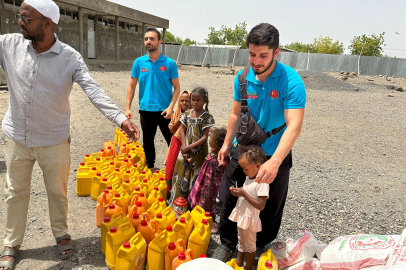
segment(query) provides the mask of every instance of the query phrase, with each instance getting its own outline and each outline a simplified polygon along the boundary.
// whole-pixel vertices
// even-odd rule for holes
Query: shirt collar
[[[161,52],[160,57],[154,62],[163,62],[165,57]],[[149,61],[153,61],[151,60],[150,59],[147,53],[146,56],[145,62]]]
[[[276,64],[274,69],[272,73],[270,75],[266,80],[266,81],[271,77],[280,77],[282,74],[282,64],[281,64],[276,60],[275,59]],[[248,81],[255,84],[262,85],[262,84],[258,79],[257,81],[256,76],[251,67],[246,79]]]
[[[54,34],[54,36],[56,40],[55,42],[49,50],[45,52],[41,53],[42,54],[46,54],[50,52],[53,52],[57,54],[61,54],[61,43],[58,38],[56,34]],[[25,41],[28,47],[29,47],[35,51],[33,44],[34,43],[30,40],[25,39]]]

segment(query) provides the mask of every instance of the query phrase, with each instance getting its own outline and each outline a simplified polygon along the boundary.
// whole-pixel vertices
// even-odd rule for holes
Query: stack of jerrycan
[[[159,197],[157,201],[155,201],[147,211],[146,213],[152,218],[155,218],[158,213],[162,213],[162,212],[167,206],[165,200],[161,197]]]
[[[136,233],[129,241],[124,243],[119,249],[117,253],[116,262],[116,270],[143,270],[145,265],[146,255],[147,246],[145,241],[141,234],[142,233]]]
[[[189,237],[188,244],[188,248],[193,250],[193,259],[200,258],[198,257],[202,254],[206,254],[207,253],[207,249],[210,241],[211,230],[209,225],[206,219],[203,219],[201,224],[194,228],[192,232]]]
[[[116,269],[116,263],[117,253],[119,249],[123,244],[125,242],[130,240],[135,234],[135,230],[131,223],[127,219],[127,222],[121,224],[117,227],[111,227],[109,232],[107,233],[106,240],[106,265],[111,269]]]
[[[158,229],[158,233],[160,233],[165,230],[167,226],[172,226],[175,224],[176,220],[176,216],[171,207],[169,206],[163,210],[162,213],[157,213],[157,214],[154,219],[157,223]]]
[[[278,265],[276,257],[273,255],[271,249],[269,249],[269,250],[262,254],[259,259],[258,261],[258,265],[257,269],[260,270],[267,270],[271,269],[274,270],[278,270]]]
[[[162,195],[163,198],[166,202],[167,198],[167,185],[165,179],[164,181],[164,177],[159,177],[158,179],[154,179],[154,175],[156,175],[156,173],[154,173],[151,178],[150,180],[150,184],[151,183],[148,191],[151,192],[152,192],[155,187],[157,187]],[[160,175],[159,171],[155,171]]]
[[[105,189],[101,195],[100,193],[98,200],[97,199],[96,212],[96,226],[98,226],[99,227],[103,221],[105,216],[105,212],[106,212],[110,204],[112,197],[112,196],[107,189],[106,190]]]
[[[172,263],[175,258],[180,254],[178,253],[185,252],[186,250],[186,244],[184,240],[180,239],[179,239],[175,242],[170,242],[166,248],[165,249],[165,270],[171,270],[172,268]]]
[[[121,211],[109,217],[105,217],[104,222],[100,225],[101,231],[101,250],[103,255],[105,255],[106,247],[106,238],[107,234],[110,230],[113,227],[117,228],[118,226],[127,222],[129,221],[122,211]]]
[[[147,265],[146,269],[151,270],[165,270],[165,250],[169,243],[174,242],[178,239],[175,238],[175,233],[172,228],[172,226],[168,226],[165,230],[158,234],[158,236],[150,242],[149,247],[148,245]]]

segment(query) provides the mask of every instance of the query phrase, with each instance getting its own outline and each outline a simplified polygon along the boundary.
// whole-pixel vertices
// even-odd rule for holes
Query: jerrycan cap
[[[90,157],[90,154],[86,154],[85,157]]]
[[[125,160],[124,158],[124,162],[128,162],[128,161],[127,157]]]
[[[205,217],[210,217],[210,212],[205,212]]]
[[[171,232],[173,231],[172,226],[168,225],[170,226],[167,226],[166,231]]]
[[[163,202],[163,198],[161,197],[159,197],[158,200],[159,202]]]
[[[164,178],[162,177],[159,178],[160,181],[164,181]]]
[[[80,162],[80,165],[83,166],[86,164],[84,162]]]
[[[159,170],[155,170],[155,173],[159,173]]]
[[[142,191],[139,195],[139,197],[145,197],[145,195]]]
[[[139,207],[143,206],[142,205],[142,202],[138,201],[137,203],[136,201],[136,206]]]
[[[109,147],[106,149],[111,150],[112,149],[111,146],[107,146]]]
[[[125,179],[125,183],[130,183],[129,179]]]
[[[119,198],[121,196],[119,195],[121,194],[117,193],[116,192],[115,197]]]
[[[270,260],[266,261],[265,266],[266,267],[269,269],[273,269],[273,266],[272,261],[268,261]]]
[[[110,217],[105,217],[104,219],[104,223],[109,223],[111,221]]]
[[[205,219],[203,219],[202,222],[204,225],[207,225],[207,220]]]
[[[148,182],[148,179],[144,179],[143,182],[146,183]]]
[[[99,172],[98,171],[97,176],[101,176],[101,173]]]
[[[131,155],[129,154],[126,156],[129,158],[131,158]]]
[[[110,162],[110,165],[114,165],[114,162]]]
[[[106,150],[102,148],[100,151],[103,152]]]
[[[176,248],[176,246],[174,242],[170,242],[168,245],[168,249],[171,250],[175,250]]]
[[[107,187],[108,190],[112,190],[112,186],[110,185],[108,186]]]
[[[142,220],[141,222],[141,226],[148,226],[148,222],[146,220]]]
[[[202,254],[198,257],[201,258],[206,258],[206,255],[204,254]]]
[[[124,242],[123,247],[126,249],[130,249],[131,247],[130,242],[126,242],[128,241]]]
[[[146,172],[144,171],[142,171],[141,174],[146,174]]]
[[[109,207],[110,211],[111,210],[115,209],[115,204],[110,204]]]
[[[97,157],[96,160],[99,161],[100,161],[100,157]]]
[[[133,166],[133,167],[137,168],[138,166],[138,165],[134,163]]]
[[[124,142],[123,147],[124,147],[128,144],[126,144]]]
[[[116,227],[111,227],[110,229],[110,233],[116,233],[117,231]]]
[[[182,261],[186,260],[186,258],[185,253],[181,252],[180,254],[179,252],[178,259]]]
[[[135,148],[132,148],[132,150],[135,150]]]
[[[109,192],[106,188],[103,192],[106,194],[109,194]]]
[[[162,213],[157,213],[156,218],[161,219],[162,219]]]
[[[140,191],[140,187],[136,186],[138,187],[135,187],[136,192],[137,191]]]
[[[126,173],[129,174],[130,174],[130,170],[127,170]]]
[[[97,167],[92,167],[92,171],[93,169],[95,172],[96,168]]]
[[[102,180],[103,182],[107,182],[107,178],[103,178]]]
[[[156,187],[155,185],[154,190],[158,190],[157,191],[159,190],[158,187]]]
[[[115,171],[118,172],[121,170],[118,168],[116,168]]]
[[[141,146],[137,145],[136,144],[136,148],[139,148]]]
[[[138,219],[139,218],[139,214],[138,213],[134,213],[132,217],[134,219]]]
[[[183,217],[180,218],[180,223],[185,223],[185,218]]]

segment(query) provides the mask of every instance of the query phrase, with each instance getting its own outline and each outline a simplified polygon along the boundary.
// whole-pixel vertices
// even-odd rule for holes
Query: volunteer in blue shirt
[[[130,119],[132,119],[131,105],[133,100],[136,86],[139,82],[139,107],[140,119],[143,136],[143,145],[146,156],[146,162],[149,169],[153,171],[155,163],[155,149],[154,140],[158,125],[168,145],[170,144],[172,134],[168,128],[175,104],[178,98],[180,91],[180,87],[176,62],[160,53],[158,48],[161,44],[160,32],[156,28],[148,27],[144,39],[145,47],[149,53],[136,59],[132,68],[131,77],[127,93],[126,110],[125,115]]]
[[[306,98],[306,93],[304,85],[299,75],[291,68],[280,63],[275,60],[280,51],[279,44],[279,32],[273,25],[262,23],[253,28],[247,36],[247,42],[251,67],[246,77],[247,83],[248,106],[254,118],[262,129],[267,132],[287,124],[281,131],[266,140],[261,146],[268,156],[268,161],[262,165],[256,178],[257,183],[266,183],[270,185],[269,197],[265,207],[260,214],[262,226],[262,231],[257,233],[257,249],[265,249],[269,243],[275,239],[279,231],[288,189],[290,169],[292,165],[292,157],[291,150],[301,131],[303,121]],[[226,170],[224,179],[225,183],[225,198],[219,228],[221,244],[215,251],[213,257],[225,261],[230,257],[232,252],[237,247],[237,224],[228,218],[236,204],[238,198],[233,196],[229,188],[236,185],[242,188],[245,178],[243,171],[238,162],[238,147],[232,149],[238,125],[241,109],[241,99],[240,84],[238,78],[242,72],[238,72],[234,85],[234,101],[228,124],[228,131],[223,146],[218,155],[219,163],[224,164],[225,157],[230,153],[232,158]],[[244,259],[237,258],[237,263],[242,264]]]

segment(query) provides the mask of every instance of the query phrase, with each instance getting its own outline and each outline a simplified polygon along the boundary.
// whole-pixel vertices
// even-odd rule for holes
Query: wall
[[[120,47],[119,56],[121,60],[134,60],[140,56],[141,56],[141,50],[142,36],[141,34],[137,32],[120,29],[119,32],[119,39]]]

